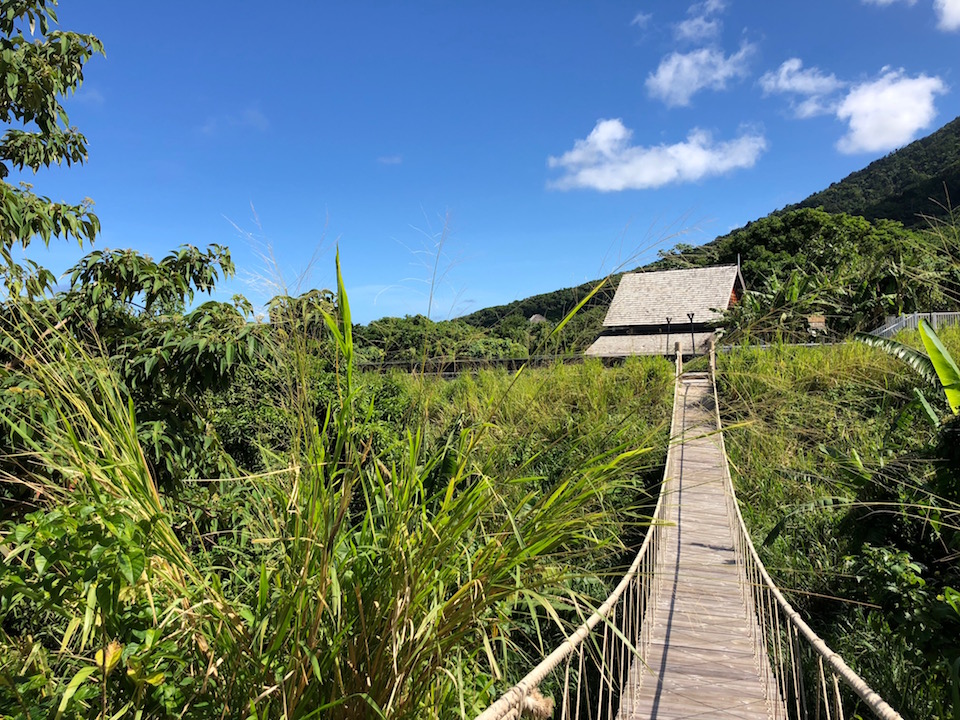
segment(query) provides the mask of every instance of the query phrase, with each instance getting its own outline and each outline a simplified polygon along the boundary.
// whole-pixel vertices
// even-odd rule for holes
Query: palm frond
[[[860,332],[854,335],[854,339],[880,350],[907,363],[933,387],[937,389],[941,387],[935,367],[929,356],[915,349],[897,341]]]

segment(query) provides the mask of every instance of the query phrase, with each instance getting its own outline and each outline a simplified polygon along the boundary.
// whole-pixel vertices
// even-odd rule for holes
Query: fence
[[[902,330],[909,329],[917,329],[921,318],[926,320],[934,329],[946,325],[960,325],[960,312],[931,312],[927,313],[914,313],[897,317],[889,316],[884,326],[870,332],[869,334],[889,339]]]

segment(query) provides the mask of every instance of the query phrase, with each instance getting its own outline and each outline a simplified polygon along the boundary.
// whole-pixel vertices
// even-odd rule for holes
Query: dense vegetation
[[[92,252],[73,268],[64,287],[34,262],[14,260],[38,237],[92,243],[100,226],[88,203],[57,203],[5,179],[13,172],[85,160],[86,139],[70,125],[61,101],[81,84],[84,63],[103,48],[94,36],[56,31],[52,0],[3,3],[0,19],[4,88],[0,117],[8,126],[0,145],[0,244],[4,292],[0,320],[0,717],[442,717],[470,715],[519,675],[602,595],[639,541],[666,444],[672,367],[657,357],[606,368],[595,362],[520,370],[484,370],[445,381],[425,374],[361,372],[360,366],[459,357],[499,358],[574,353],[594,339],[613,288],[584,285],[438,324],[420,316],[353,325],[344,286],[271,300],[268,322],[253,322],[247,300],[197,302],[234,270],[227,248],[179,248],[157,261],[131,250]],[[924,381],[902,360],[861,343],[819,348],[740,349],[721,358],[721,393],[742,500],[770,568],[823,635],[891,701],[915,717],[949,717],[952,688],[960,692],[957,425],[939,387],[918,395]],[[823,313],[836,336],[877,323],[885,314],[958,305],[960,236],[951,221],[920,232],[893,221],[804,208],[771,215],[699,249],[680,247],[658,260],[657,268],[740,261],[754,293],[728,319],[741,338],[786,339],[806,334],[806,316]],[[945,153],[956,153],[956,121],[923,144],[925,156],[895,154],[856,176],[873,209],[943,175]],[[945,332],[949,350],[960,356],[960,336]],[[915,185],[898,163],[916,164]]]
[[[602,321],[612,295],[596,284],[553,294],[551,305],[541,305],[534,298],[507,309],[491,308],[458,319],[435,322],[421,315],[376,320],[355,330],[361,361],[370,365],[415,365],[429,359],[440,361],[474,359],[480,360],[519,359],[541,356],[572,355],[579,353],[593,342],[602,328]],[[584,307],[571,317],[571,313],[585,299]],[[553,332],[562,324],[565,330],[561,333]]]
[[[275,345],[213,401],[216,423],[245,440],[237,455],[259,456],[260,472],[159,488],[138,438],[135,404],[110,358],[92,355],[66,333],[50,333],[46,352],[32,354],[26,371],[49,410],[41,420],[8,424],[25,446],[20,472],[8,478],[35,493],[4,528],[5,563],[0,586],[0,709],[13,717],[147,714],[155,716],[362,717],[439,717],[476,712],[489,698],[496,677],[517,678],[524,652],[538,653],[600,595],[642,533],[623,531],[649,499],[666,439],[671,367],[661,359],[632,362],[612,371],[594,363],[513,374],[489,371],[450,382],[409,375],[355,375],[349,323],[330,324],[336,351],[325,358],[314,343]],[[17,345],[26,354],[31,337]]]
[[[720,357],[719,395],[727,430],[727,445],[745,517],[769,571],[815,630],[889,702],[907,718],[955,718],[960,662],[960,567],[955,560],[960,549],[960,467],[958,456],[960,424],[947,406],[942,390],[926,390],[935,424],[916,391],[925,383],[905,362],[859,342],[819,348],[782,347],[763,350],[744,348]],[[960,332],[954,329],[940,333],[954,356],[960,356]],[[903,338],[919,347],[917,334]]]
[[[610,373],[596,363],[513,374],[484,373],[450,382],[410,376],[360,375],[346,291],[314,291],[270,301],[268,323],[253,322],[248,301],[195,303],[234,269],[227,249],[182,247],[157,261],[131,250],[90,253],[70,272],[68,286],[56,288],[51,272],[15,257],[36,238],[94,242],[100,226],[88,203],[59,204],[3,179],[12,171],[85,161],[85,138],[71,127],[62,103],[82,82],[84,62],[102,49],[96,37],[57,31],[53,0],[3,3],[0,19],[4,95],[0,118],[9,125],[0,144],[0,244],[5,292],[0,311],[0,717],[442,717],[471,714],[524,666],[516,659],[540,650],[589,608],[641,532],[635,519],[649,498],[666,441],[671,366],[659,359],[630,363]],[[431,346],[432,322],[417,336],[415,319],[360,329],[366,354],[454,352],[515,353],[556,338],[562,318],[540,328],[514,327],[514,339],[490,340],[464,324],[443,326],[449,342]]]
[[[863,218],[803,208],[767,216],[699,248],[690,248],[664,255],[658,267],[676,267],[739,263],[750,292],[744,303],[730,314],[725,324],[729,330],[761,337],[807,337],[807,316],[825,315],[828,331],[835,337],[843,337],[854,331],[878,328],[887,316],[933,309],[947,310],[960,308],[960,247],[954,225],[940,224],[921,232],[908,230],[898,223],[885,220],[870,222]]]

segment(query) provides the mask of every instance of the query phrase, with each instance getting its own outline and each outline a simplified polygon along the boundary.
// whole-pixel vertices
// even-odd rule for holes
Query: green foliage
[[[324,315],[335,312],[336,308],[335,295],[328,290],[313,289],[295,297],[280,295],[276,296],[269,301],[268,308],[270,323],[276,331],[281,334],[301,336],[305,339],[316,341],[323,337]]]
[[[950,352],[945,347],[937,335],[925,320],[921,319],[919,323],[919,333],[932,363],[947,399],[950,408],[954,415],[960,414],[960,371]]]
[[[827,291],[814,278],[794,269],[783,282],[775,275],[764,278],[762,286],[752,289],[735,305],[726,311],[722,323],[722,332],[726,341],[750,338],[769,340],[804,342],[816,339],[816,335],[809,325],[809,315],[836,314],[837,307]]]
[[[0,546],[11,552],[0,573],[0,703],[21,715],[150,715],[290,717],[441,717],[473,715],[491,696],[497,677],[515,678],[518,653],[551,640],[592,605],[577,589],[589,585],[605,593],[600,576],[640,531],[624,532],[638,503],[648,502],[647,447],[665,444],[671,366],[658,358],[607,371],[598,363],[510,375],[488,371],[450,383],[417,376],[355,374],[353,330],[341,280],[336,313],[317,307],[326,329],[322,341],[280,330],[267,336],[275,366],[244,366],[256,383],[244,393],[281,395],[271,407],[282,421],[283,447],[263,446],[260,475],[183,486],[176,495],[162,496],[141,445],[137,402],[112,359],[95,354],[66,326],[46,325],[48,353],[20,351],[22,377],[43,396],[45,415],[28,424],[7,415],[9,428],[24,444],[17,480],[27,485],[44,507],[17,521],[0,525]],[[314,392],[314,380],[324,377],[324,391]]]
[[[13,168],[37,171],[52,164],[82,163],[86,158],[86,138],[72,126],[60,99],[76,91],[82,83],[84,64],[95,54],[103,54],[103,47],[97,37],[52,29],[56,21],[55,0],[10,0],[0,3],[0,120],[8,126],[0,142],[0,251],[4,265],[4,281],[8,294],[18,295],[24,292],[34,295],[49,286],[52,276],[35,267],[31,271],[13,261],[12,250],[15,244],[26,248],[37,235],[48,245],[52,237],[73,238],[80,242],[92,242],[99,230],[99,220],[90,210],[91,203],[88,199],[77,205],[56,202],[33,193],[30,184],[11,185],[5,179]],[[35,39],[29,40],[24,34],[26,28]]]
[[[458,358],[524,358],[528,355],[527,344],[516,331],[505,337],[483,331],[460,320],[435,322],[421,315],[400,318],[384,318],[356,328],[359,358],[368,363],[393,362],[416,363],[426,359],[439,358],[451,360]]]
[[[87,715],[81,708],[135,707],[145,714],[175,712],[185,697],[173,687],[160,687],[175,667],[176,642],[162,639],[157,627],[157,611],[145,590],[149,584],[146,549],[152,547],[150,522],[136,519],[136,513],[121,499],[107,498],[100,502],[61,505],[50,511],[32,513],[10,531],[12,547],[0,580],[0,613],[8,619],[0,636],[7,651],[0,665],[0,707],[20,710],[13,718],[66,712],[68,717]],[[68,648],[87,656],[84,663],[63,654]],[[6,634],[12,627],[18,631],[18,642]]]
[[[926,381],[931,384],[935,384],[938,378],[935,367],[928,356],[912,347],[889,338],[885,338],[863,333],[856,333],[855,339],[868,345],[879,349],[905,362],[912,368]]]
[[[486,308],[467,315],[462,318],[463,322],[480,327],[495,328],[504,323],[509,324],[514,316],[519,316],[527,320],[535,314],[544,315],[551,323],[558,323],[575,307],[594,290],[600,281],[591,281],[578,286],[533,296],[504,305]],[[605,289],[592,297],[585,308],[606,307],[612,299],[619,275],[612,275],[606,284]]]
[[[157,262],[132,250],[90,253],[72,270],[70,287],[48,299],[13,299],[0,307],[0,323],[5,331],[0,340],[0,354],[7,366],[2,379],[3,385],[22,389],[0,397],[5,412],[39,418],[44,412],[44,400],[32,391],[23,370],[25,360],[34,353],[34,346],[46,346],[46,351],[57,352],[49,338],[54,330],[67,332],[87,346],[87,352],[108,356],[131,395],[136,409],[141,440],[164,485],[190,477],[217,475],[230,470],[229,460],[223,453],[215,435],[208,432],[210,417],[204,402],[205,392],[225,386],[239,365],[250,363],[261,350],[263,330],[245,320],[251,306],[240,297],[229,303],[209,301],[187,312],[185,308],[198,292],[212,293],[216,280],[234,271],[227,249],[215,245],[206,251],[186,246]],[[21,441],[7,433],[3,443],[5,456],[15,457]]]
[[[371,364],[395,362],[413,364],[432,359],[454,360],[459,359],[520,359],[541,355],[575,354],[583,351],[595,340],[601,329],[607,303],[612,296],[608,291],[608,284],[601,281],[556,294],[549,307],[537,304],[533,297],[527,305],[515,303],[501,308],[492,308],[454,320],[434,322],[421,315],[398,318],[384,318],[356,328],[359,357],[363,363]],[[547,317],[536,321],[530,319],[540,311],[523,314],[533,306],[542,308]]]
[[[814,348],[741,349],[720,357],[720,395],[730,458],[744,514],[755,538],[768,538],[758,550],[781,588],[798,588],[791,601],[819,634],[889,702],[907,717],[951,717],[950,668],[958,656],[954,639],[960,631],[960,615],[950,604],[960,580],[956,559],[960,546],[960,486],[957,473],[957,424],[952,418],[937,428],[930,424],[915,392],[924,381],[896,357],[860,343]],[[960,347],[960,334],[949,328],[939,333],[946,352],[955,354]],[[916,346],[922,342],[916,333],[900,338]]]
[[[748,291],[741,304],[730,309],[723,323],[733,333],[767,339],[778,337],[798,342],[811,339],[808,323],[809,315],[824,315],[829,334],[842,336],[881,325],[886,316],[935,308],[956,308],[960,299],[960,274],[955,260],[959,247],[946,224],[924,234],[904,229],[900,224],[880,219],[872,223],[862,218],[803,208],[772,214],[703,246],[672,256],[660,263],[670,266],[686,263],[698,266],[740,261]]]
[[[953,414],[957,415],[960,410],[960,372],[950,352],[943,344],[936,333],[925,319],[920,319],[918,332],[927,354],[922,353],[908,345],[892,339],[876,337],[868,334],[858,333],[856,339],[902,360],[908,364],[932,386],[943,391]],[[925,399],[918,391],[918,395],[926,405]],[[940,424],[935,417],[934,425]]]
[[[805,284],[794,298],[781,296],[782,305],[769,304],[774,312],[780,307],[796,315],[813,312],[826,315],[829,329],[840,334],[881,324],[883,316],[950,304],[956,288],[956,269],[931,237],[906,230],[896,223],[883,220],[871,223],[863,219],[840,214],[833,215],[817,210],[797,210],[769,216],[715,241],[709,248],[719,262],[735,262],[739,256],[748,288],[762,289],[771,278]]]

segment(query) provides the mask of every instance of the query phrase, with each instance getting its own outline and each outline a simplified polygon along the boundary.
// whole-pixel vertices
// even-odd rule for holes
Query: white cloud
[[[377,162],[383,165],[397,165],[402,164],[403,160],[402,155],[387,155],[385,156],[381,156],[377,158]]]
[[[228,130],[235,129],[249,129],[263,132],[270,128],[269,118],[257,107],[249,107],[237,113],[209,116],[200,128],[200,132],[206,135],[218,135]]]
[[[775,71],[769,71],[762,76],[759,82],[765,94],[786,94],[803,98],[792,102],[794,112],[797,117],[806,118],[834,112],[838,101],[830,96],[846,84],[831,74],[827,75],[815,67],[804,69],[802,61],[798,58],[789,58]]]
[[[904,71],[884,68],[879,79],[854,86],[840,104],[836,112],[838,119],[845,121],[849,124],[848,133],[837,142],[838,149],[843,153],[873,152],[895,149],[913,140],[917,132],[929,126],[937,115],[934,105],[935,96],[946,92],[947,87],[939,77],[931,77],[922,74],[913,78],[905,76]]]
[[[690,18],[679,23],[675,27],[675,32],[678,40],[697,41],[715,38],[719,34],[721,27],[721,22],[716,19],[710,19],[700,16]]]
[[[588,188],[606,192],[630,189],[650,189],[673,183],[690,182],[742,168],[752,167],[767,147],[766,138],[755,132],[744,132],[739,138],[726,142],[714,142],[709,132],[693,129],[684,141],[675,144],[644,147],[631,144],[632,131],[625,127],[620,119],[601,119],[587,138],[575,142],[573,149],[560,156],[548,158],[548,166],[562,171],[562,176],[549,184],[556,189]]]
[[[840,88],[844,84],[832,74],[826,75],[815,67],[804,69],[802,61],[798,58],[791,58],[786,61],[775,71],[765,73],[760,79],[760,83],[765,93],[792,93],[806,95],[823,95],[828,94]]]
[[[953,31],[960,30],[960,0],[934,0],[934,9],[938,18],[938,26],[941,30],[948,31]]]
[[[691,41],[695,42],[712,39],[719,35],[723,23],[713,16],[725,10],[725,3],[720,0],[705,0],[693,4],[689,7],[687,13],[689,18],[674,25],[675,37],[681,41]]]
[[[84,84],[75,94],[71,99],[79,104],[87,104],[95,106],[102,106],[105,102],[105,96],[100,90],[88,84]]]
[[[636,26],[642,28],[646,27],[646,26],[652,17],[652,13],[646,13],[640,12],[636,14],[631,22],[631,26]]]
[[[743,77],[747,74],[749,57],[753,54],[755,47],[749,43],[743,45],[737,53],[727,56],[720,50],[711,48],[703,48],[686,53],[673,52],[662,59],[655,73],[650,74],[646,81],[646,87],[651,95],[662,100],[669,106],[689,106],[691,96],[703,89],[723,90],[729,80]]]
[[[726,7],[726,2],[723,0],[705,0],[702,2],[696,3],[690,6],[688,13],[692,15],[700,14],[703,15],[710,15],[722,12]]]
[[[840,101],[836,98],[832,98],[816,95],[804,99],[797,102],[792,105],[795,117],[799,119],[808,119],[816,116],[832,114],[836,113]]]
[[[960,30],[960,0],[933,0],[933,7],[938,19],[938,28],[944,31],[955,31]],[[869,4],[881,6],[887,6],[892,5],[898,2],[904,2],[907,6],[913,6],[917,0],[860,0],[865,4]]]

